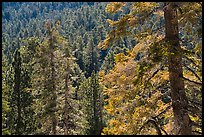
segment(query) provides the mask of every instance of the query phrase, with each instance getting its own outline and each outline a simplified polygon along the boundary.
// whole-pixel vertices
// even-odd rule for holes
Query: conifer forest
[[[202,2],[2,2],[2,135],[202,135]]]

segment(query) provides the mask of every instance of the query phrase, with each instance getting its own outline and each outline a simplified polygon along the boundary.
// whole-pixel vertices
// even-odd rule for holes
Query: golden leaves
[[[141,50],[145,48],[145,44],[143,43],[138,43],[132,50],[130,55],[133,57],[135,57]]]
[[[117,21],[113,21],[109,19],[105,20],[111,25],[109,26],[113,26],[117,24],[119,22]]]
[[[153,83],[158,83],[165,82],[163,81],[169,80],[169,72],[166,70],[162,70],[164,71],[160,71],[151,79]]]
[[[189,114],[190,119],[195,122],[199,121],[199,117],[197,116],[193,116]]]
[[[157,15],[159,17],[164,17],[164,11],[162,10],[158,10],[153,13],[153,14]]]
[[[123,10],[121,9],[124,5],[125,7],[125,2],[112,2],[110,3],[106,6],[105,11],[109,13],[114,13],[120,10]]]
[[[196,2],[183,2],[181,7],[182,13],[183,14],[179,14],[179,24],[185,25],[188,21],[189,22],[192,24],[197,24],[199,21],[199,17],[202,17],[202,4],[200,4]]]
[[[110,37],[107,37],[104,41],[100,42],[97,47],[102,50],[106,50],[108,47],[109,43],[111,39]]]
[[[136,24],[137,22],[138,24],[138,18],[136,17],[130,17],[128,20],[129,25],[131,26],[135,26]]]
[[[125,58],[125,55],[122,53],[120,53],[115,56],[115,61],[116,63],[121,62],[123,62]]]
[[[192,72],[188,71],[184,71],[184,75],[183,73],[184,77],[196,82],[200,82],[198,79]],[[190,84],[192,84],[191,82]]]
[[[137,45],[126,55],[122,53],[117,54],[115,57],[115,65],[113,69],[109,71],[109,73],[105,75],[105,73],[101,72],[102,77],[101,84],[104,85],[104,94],[108,96],[107,103],[104,108],[111,117],[108,127],[104,128],[104,134],[138,134],[138,130],[144,123],[147,120],[151,117],[161,113],[163,111],[168,107],[169,103],[165,103],[161,100],[162,94],[159,90],[155,89],[161,84],[164,84],[164,82],[168,81],[169,75],[167,70],[162,70],[158,73],[154,75],[154,69],[159,66],[156,65],[159,61],[151,63],[154,58],[156,61],[159,54],[163,60],[166,53],[166,47],[163,42],[164,36],[158,34],[153,34],[152,29],[147,27],[148,28],[141,29],[140,33],[136,36],[139,40]],[[107,20],[110,26],[114,26],[114,31],[111,31],[104,41],[98,45],[105,50],[112,40],[124,35],[126,30],[130,29],[132,26],[137,25],[139,16],[141,15],[145,17],[151,12],[155,9],[158,4],[153,2],[136,2],[132,8],[132,13],[122,16],[119,21],[115,21],[108,19]],[[108,12],[113,13],[120,10],[124,5],[119,2],[114,2],[107,5],[106,10]],[[136,56],[142,52],[142,58],[139,63],[135,61]],[[154,12],[158,17],[162,17],[164,13],[158,10],[159,11]],[[135,85],[133,85],[133,82],[136,77],[139,82]],[[160,53],[155,55],[156,51]],[[149,54],[151,50],[153,54]],[[139,14],[138,16],[133,13]],[[168,119],[169,117],[172,115],[168,115]]]
[[[142,13],[149,12],[150,11],[158,5],[156,2],[136,2],[132,7],[132,8],[134,12],[133,13],[135,14],[140,13],[144,12]]]
[[[125,75],[121,75],[118,79],[118,84],[123,85],[121,84],[126,84],[124,83],[126,80],[126,76]]]

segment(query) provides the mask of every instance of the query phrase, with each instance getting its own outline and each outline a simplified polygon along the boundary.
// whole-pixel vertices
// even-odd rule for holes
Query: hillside
[[[153,134],[160,135],[187,135],[202,134],[202,9],[202,2],[77,2],[2,2],[2,135],[149,135]]]

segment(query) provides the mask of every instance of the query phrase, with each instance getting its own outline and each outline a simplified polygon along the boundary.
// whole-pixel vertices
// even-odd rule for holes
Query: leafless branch
[[[147,86],[147,82],[151,80],[164,66],[162,65],[160,65],[152,74],[147,80],[145,85],[145,89]]]
[[[200,67],[190,58],[186,56],[183,56],[184,58],[188,60],[192,63],[198,68]]]
[[[170,106],[166,107],[166,109],[161,112],[156,116],[153,117],[153,119],[154,119],[165,113],[167,111],[173,106],[169,105]]]
[[[161,130],[166,134],[164,135],[168,135],[168,134],[161,126]]]
[[[152,78],[162,69],[163,69],[163,67],[165,66],[161,65],[153,72],[151,77],[149,77],[147,81],[148,81]]]
[[[189,67],[184,63],[183,64],[184,66],[196,76],[200,82],[202,82],[201,78],[197,75],[199,74],[197,74]]]
[[[193,131],[191,132],[197,133],[202,135],[202,132],[198,131]]]
[[[199,124],[193,121],[191,121],[191,125],[194,126],[201,128],[202,128],[202,125]]]
[[[198,101],[188,99],[189,103],[190,101],[191,103],[202,107],[202,103],[196,102]]]
[[[158,136],[159,135],[162,135],[161,130],[157,123],[154,119],[149,119],[148,121],[143,124],[143,125],[139,130],[140,133],[141,131],[145,126],[146,125],[150,123],[152,123],[155,127],[157,131]]]
[[[198,116],[201,120],[202,118],[202,110],[201,110],[197,107],[189,105],[187,111],[188,109],[189,114],[196,116]]]
[[[186,80],[195,84],[202,86],[202,83],[194,81],[184,77],[185,76],[181,77],[185,80]]]

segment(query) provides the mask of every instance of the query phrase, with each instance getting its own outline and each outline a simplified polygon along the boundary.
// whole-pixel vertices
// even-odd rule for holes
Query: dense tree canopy
[[[139,135],[143,134],[170,135],[183,135],[202,134],[202,9],[202,2],[2,2],[2,135],[105,135]]]

